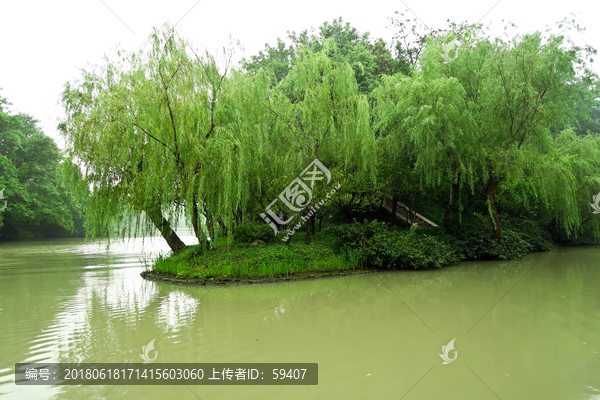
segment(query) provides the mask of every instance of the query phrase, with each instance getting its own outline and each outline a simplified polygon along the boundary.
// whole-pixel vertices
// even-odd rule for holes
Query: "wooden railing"
[[[397,202],[396,213],[396,217],[410,224],[417,223],[419,228],[424,229],[438,228],[438,225],[429,220],[423,216],[415,212],[401,202]],[[393,201],[392,197],[388,196],[385,203],[384,208],[387,212],[392,213],[393,205]]]

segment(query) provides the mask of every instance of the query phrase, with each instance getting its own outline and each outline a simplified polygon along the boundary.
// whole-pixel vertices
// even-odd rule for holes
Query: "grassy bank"
[[[248,244],[236,244],[228,248],[225,238],[217,239],[210,251],[203,252],[196,246],[191,246],[180,253],[167,257],[160,256],[153,267],[153,272],[173,276],[179,278],[195,278],[203,280],[211,280],[222,277],[241,279],[301,275],[316,272],[323,272],[344,271],[362,268],[356,263],[352,263],[342,256],[334,252],[334,244],[330,236],[319,233],[313,236],[311,244],[307,246],[303,241],[304,233],[297,233],[290,244],[286,245],[280,241],[264,245],[252,246]]]

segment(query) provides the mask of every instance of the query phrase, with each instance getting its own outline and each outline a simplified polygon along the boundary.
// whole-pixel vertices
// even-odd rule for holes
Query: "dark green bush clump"
[[[493,233],[492,225],[489,218],[480,214],[474,214],[463,218],[462,223],[455,219],[445,220],[441,230],[436,234],[442,239],[446,241],[453,247],[460,258],[473,260],[478,259],[500,260],[517,259],[522,257],[532,251],[546,251],[552,248],[550,235],[539,227],[535,222],[527,220],[510,219],[505,215],[501,216],[502,220],[506,221],[503,226],[501,243],[498,244]]]
[[[459,261],[458,257],[450,245],[432,236],[420,235],[415,234],[415,226],[408,231],[404,231],[388,228],[388,224],[375,221],[359,223],[355,221],[351,224],[332,227],[331,231],[336,238],[336,245],[349,259],[354,260],[363,265],[382,268],[403,267],[425,268],[430,267],[439,267]]]
[[[551,234],[541,228],[535,221],[520,218],[508,219],[505,226],[512,231],[518,233],[524,241],[525,240],[530,246],[532,251],[550,251],[553,247]]]
[[[257,240],[261,240],[267,243],[273,242],[276,237],[272,229],[268,224],[264,223],[260,224],[247,223],[238,226],[234,228],[234,238],[235,242],[242,243],[251,243]]]
[[[600,239],[597,232],[591,224],[587,223],[582,226],[582,230],[578,232],[568,235],[563,227],[556,227],[552,233],[553,241],[563,246],[572,246],[591,245],[595,245],[600,244]]]

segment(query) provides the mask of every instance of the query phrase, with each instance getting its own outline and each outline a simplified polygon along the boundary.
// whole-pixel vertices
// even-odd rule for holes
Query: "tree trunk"
[[[228,232],[226,226],[223,220],[219,217],[217,221],[217,223],[221,230],[221,234],[222,236],[226,236]]]
[[[346,207],[341,208],[341,209],[345,216],[348,223],[352,223],[352,217],[351,208],[347,207]]]
[[[198,210],[197,203],[195,200],[192,209],[192,224],[194,232],[199,244],[201,245],[203,249],[208,249],[208,244],[207,239],[201,229],[200,224],[198,220]]]
[[[210,240],[213,241],[215,240],[215,236],[214,221],[213,216],[214,215],[210,214],[208,220],[207,218],[208,225],[207,223],[209,232]]]
[[[468,199],[466,206],[463,210],[462,215],[463,216],[467,215],[469,211],[471,206],[473,203],[473,201],[469,200]]]
[[[315,228],[316,222],[315,224],[316,216],[317,215],[313,215],[311,218],[311,225],[312,231],[312,235],[315,235]]]
[[[234,217],[236,222],[236,225],[238,225],[242,223],[243,217],[242,209],[238,207],[238,209],[236,213],[234,213]]]
[[[447,206],[445,211],[444,220],[448,220],[451,214],[452,208],[452,203],[449,203]]]
[[[452,201],[455,190],[459,189],[459,186],[455,183],[453,183],[450,190],[450,199],[445,211],[444,220],[448,220],[451,214],[452,210]]]
[[[310,230],[312,223],[311,225],[312,220],[312,216],[308,218],[306,222],[306,231],[305,240],[305,244],[308,245],[310,244]]]
[[[416,216],[416,209],[415,205],[416,199],[416,194],[413,193],[411,196],[410,201],[409,211],[410,219],[410,224],[411,228],[414,222],[415,224]]]
[[[495,206],[495,195],[491,194],[489,196],[491,208],[492,208],[493,218],[495,223],[495,227],[494,232],[497,243],[500,243],[501,241],[502,227],[502,223]]]
[[[397,201],[398,201],[397,197],[394,196],[392,199],[392,207],[391,214],[390,227],[395,227],[397,208]]]
[[[194,232],[195,235],[199,242],[200,243],[202,242],[202,238],[200,236],[200,232],[199,219],[197,201],[196,197],[194,197],[194,199],[192,209],[192,224]]]
[[[557,223],[556,218],[553,218],[550,222],[547,227],[543,228],[545,230],[550,234],[554,234],[553,233],[557,225]]]
[[[171,227],[168,221],[163,216],[159,206],[156,206],[153,208],[145,211],[147,215],[153,223],[155,227],[159,230],[161,234],[173,252],[176,253],[186,248],[186,246]]]

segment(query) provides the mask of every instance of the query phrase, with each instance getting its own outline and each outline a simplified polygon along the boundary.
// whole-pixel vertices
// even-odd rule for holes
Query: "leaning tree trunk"
[[[192,224],[195,235],[199,243],[203,249],[206,249],[210,246],[204,233],[201,229],[200,224],[198,219],[199,217],[198,207],[196,202],[197,198],[195,196],[194,203],[192,209]]]
[[[150,219],[154,225],[160,232],[163,237],[173,252],[176,253],[186,248],[186,246],[181,240],[172,228],[169,222],[165,219],[159,206],[156,206],[150,209],[145,210],[146,214]]]
[[[227,227],[224,222],[220,217],[217,219],[217,223],[221,230],[221,235],[223,236],[227,236],[228,232]]]
[[[192,209],[192,226],[196,237],[199,241],[200,243],[202,242],[202,238],[200,237],[201,231],[200,233],[199,218],[197,200],[196,196],[194,196],[193,204]]]
[[[490,193],[488,198],[490,202],[490,204],[492,211],[493,218],[495,225],[494,232],[497,243],[501,243],[502,227],[502,223],[497,211],[495,204],[495,195]]]
[[[289,245],[290,241],[291,242],[293,235],[289,235],[287,239],[284,243],[286,244],[284,245]]]

